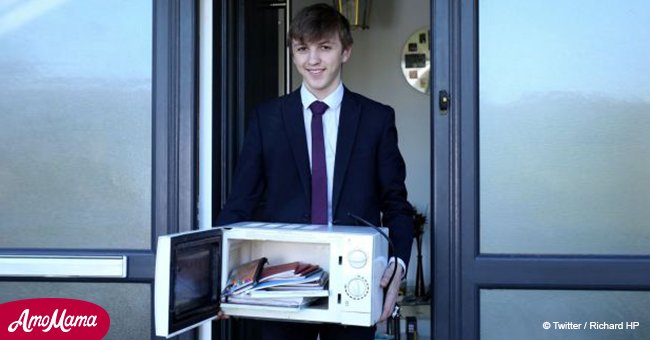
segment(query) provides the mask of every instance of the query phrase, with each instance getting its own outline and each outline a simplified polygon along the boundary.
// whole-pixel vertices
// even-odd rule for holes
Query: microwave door
[[[221,275],[222,229],[217,228],[207,230],[193,231],[160,236],[158,240],[156,257],[154,299],[156,335],[167,338],[175,336],[216,318],[219,306]]]

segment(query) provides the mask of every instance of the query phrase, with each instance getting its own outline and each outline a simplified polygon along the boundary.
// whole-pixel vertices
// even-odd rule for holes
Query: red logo
[[[91,340],[103,338],[108,331],[110,324],[110,318],[107,312],[100,306],[87,301],[62,298],[35,298],[9,302],[0,305],[0,339],[86,339]]]

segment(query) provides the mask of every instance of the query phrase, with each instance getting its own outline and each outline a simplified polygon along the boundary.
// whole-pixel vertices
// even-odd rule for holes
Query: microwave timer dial
[[[367,263],[368,257],[365,252],[359,249],[356,249],[349,252],[348,257],[348,261],[351,267],[357,269],[363,268]]]
[[[369,290],[369,285],[366,279],[360,276],[357,276],[350,280],[346,286],[346,292],[349,297],[355,300],[359,300],[363,298],[368,294]]]

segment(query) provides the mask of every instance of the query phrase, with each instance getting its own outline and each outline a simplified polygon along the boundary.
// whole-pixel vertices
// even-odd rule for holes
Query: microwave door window
[[[212,272],[211,267],[211,253],[209,249],[195,250],[186,249],[179,251],[175,272],[176,278],[174,288],[174,295],[175,297],[174,308],[177,314],[182,314],[204,304],[211,299],[212,288],[209,286],[214,283],[211,277]]]

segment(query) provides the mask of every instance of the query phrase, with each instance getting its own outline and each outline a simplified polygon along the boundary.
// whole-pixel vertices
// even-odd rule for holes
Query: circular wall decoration
[[[429,47],[430,35],[430,31],[427,26],[416,31],[407,39],[402,52],[401,66],[403,74],[407,82],[414,88],[420,92],[425,93],[429,93],[430,65],[430,51]]]

